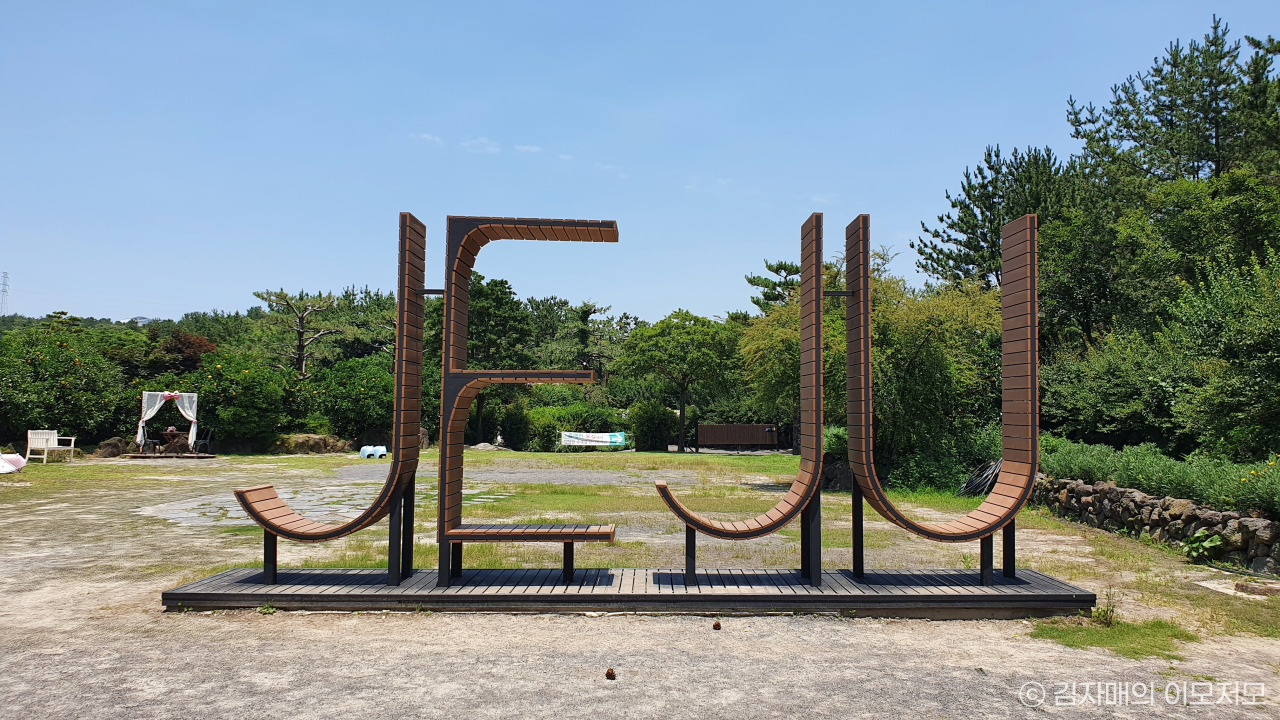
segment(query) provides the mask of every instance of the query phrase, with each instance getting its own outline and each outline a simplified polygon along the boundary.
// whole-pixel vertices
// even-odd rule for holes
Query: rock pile
[[[1176,543],[1189,539],[1202,529],[1207,530],[1205,538],[1215,535],[1221,536],[1221,543],[1209,549],[1210,557],[1217,561],[1239,564],[1259,573],[1275,573],[1280,564],[1280,522],[1229,511],[1216,511],[1184,499],[1152,496],[1137,490],[1121,488],[1110,482],[1092,484],[1066,479],[1038,480],[1033,493],[1032,501],[1045,505],[1053,514],[1091,526],[1115,532],[1123,530],[1134,536],[1160,542]]]
[[[281,435],[266,451],[271,454],[298,454],[347,452],[352,450],[351,442],[332,435],[303,434]]]

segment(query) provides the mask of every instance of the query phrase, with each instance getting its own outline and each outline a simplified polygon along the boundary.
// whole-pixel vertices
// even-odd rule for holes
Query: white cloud
[[[439,137],[428,133],[423,133],[419,134],[413,134],[411,137],[438,145],[443,144],[443,140]]]
[[[484,153],[489,154],[495,154],[500,152],[500,146],[495,142],[483,136],[472,138],[467,138],[460,143],[460,147],[470,152]]]
[[[572,160],[574,156],[567,154],[562,154],[558,157],[563,160]]]
[[[618,179],[626,179],[629,177],[627,173],[619,171],[618,166],[611,164],[598,163],[595,163],[595,168],[602,171],[615,174]]]
[[[541,151],[541,147],[534,145],[517,145],[513,147],[519,152],[536,153]]]
[[[811,199],[812,202],[823,204],[830,203],[835,199],[836,195],[835,193],[827,193],[814,196]]]

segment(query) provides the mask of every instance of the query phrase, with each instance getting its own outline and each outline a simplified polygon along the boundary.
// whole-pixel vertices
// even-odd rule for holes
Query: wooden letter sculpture
[[[774,508],[763,514],[745,521],[729,522],[707,519],[691,511],[675,498],[665,481],[657,480],[657,490],[672,512],[686,524],[686,555],[685,584],[696,584],[696,532],[726,539],[739,540],[762,537],[780,529],[801,514],[801,574],[816,586],[821,584],[820,481],[822,470],[822,428],[823,364],[822,341],[822,214],[814,212],[802,227],[801,324],[801,460],[800,469],[789,490]]]
[[[1004,226],[1002,233],[1002,416],[1003,434],[1002,467],[992,492],[979,507],[957,520],[923,524],[909,519],[889,501],[875,472],[873,453],[870,254],[869,215],[858,216],[846,229],[846,280],[850,291],[846,301],[847,335],[847,409],[849,462],[859,490],[873,508],[892,523],[928,539],[943,542],[981,541],[981,578],[984,585],[991,582],[992,534],[1004,528],[1004,575],[1014,576],[1013,540],[1014,517],[1030,498],[1038,463],[1038,336],[1036,272],[1037,216],[1029,214]],[[854,497],[854,574],[861,577],[861,501]]]
[[[264,583],[276,583],[276,540],[278,535],[300,542],[321,542],[342,537],[366,528],[391,514],[388,583],[400,583],[402,571],[411,574],[414,485],[419,456],[422,341],[423,335],[423,291],[425,260],[425,226],[409,213],[400,213],[400,233],[396,345],[394,358],[395,388],[391,464],[385,483],[371,505],[355,519],[337,525],[308,520],[290,508],[270,484],[235,490],[235,496],[248,515],[264,529]]]
[[[441,442],[437,536],[439,543],[439,586],[449,586],[451,578],[461,576],[463,542],[564,542],[564,575],[566,582],[573,578],[573,542],[613,541],[615,529],[613,525],[478,525],[461,523],[464,431],[472,402],[480,391],[494,383],[591,383],[595,380],[593,371],[467,370],[469,291],[472,270],[479,250],[493,240],[512,239],[587,242],[618,242],[617,223],[609,221],[557,220],[465,217],[448,218],[441,410]]]

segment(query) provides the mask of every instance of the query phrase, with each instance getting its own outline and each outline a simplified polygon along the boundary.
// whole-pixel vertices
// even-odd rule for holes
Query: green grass
[[[893,546],[901,537],[901,531],[894,530],[864,527],[863,536],[864,549],[881,549]],[[824,527],[822,531],[822,547],[827,548],[852,548],[852,533],[850,528],[830,528]],[[779,535],[790,539],[796,543],[800,541],[800,529],[789,527],[779,531]]]
[[[1029,635],[1034,638],[1051,640],[1068,647],[1080,649],[1094,647],[1108,649],[1123,657],[1134,659],[1156,657],[1172,660],[1181,660],[1185,658],[1175,653],[1181,642],[1196,642],[1200,638],[1172,623],[1162,620],[1150,620],[1140,623],[1116,622],[1109,627],[1086,621],[1047,620],[1040,622]]]
[[[724,473],[744,473],[773,475],[796,474],[799,469],[799,456],[783,454],[759,455],[641,452],[572,453],[508,452],[483,452],[467,451],[464,462],[470,466],[488,466],[508,464],[517,464],[521,467],[543,468],[554,467],[611,471],[672,470],[688,470],[719,474]]]
[[[237,536],[241,536],[260,537],[262,533],[262,528],[256,524],[245,524],[241,525],[224,525],[217,527],[220,533]],[[244,522],[251,522],[247,520]]]
[[[985,497],[975,497],[959,496],[954,491],[928,488],[914,489],[896,489],[892,488],[886,490],[886,494],[890,501],[895,504],[906,503],[923,506],[934,510],[959,514],[965,514],[978,507],[983,501]]]

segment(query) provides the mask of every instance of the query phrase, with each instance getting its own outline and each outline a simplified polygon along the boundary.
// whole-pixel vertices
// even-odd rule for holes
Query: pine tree
[[[924,272],[946,283],[977,279],[984,287],[998,286],[1000,282],[1001,252],[1001,228],[1007,223],[1028,213],[1040,214],[1042,223],[1060,212],[1065,200],[1066,184],[1062,182],[1064,167],[1049,148],[1028,148],[1024,153],[1015,149],[1007,159],[1003,158],[998,145],[986,147],[982,164],[973,169],[965,168],[959,195],[954,196],[947,190],[946,197],[954,211],[937,217],[942,228],[932,230],[922,222],[921,229],[933,239],[922,237],[909,244],[920,256],[916,264]]]
[[[1135,180],[1139,190],[1148,190],[1151,182],[1218,177],[1229,170],[1264,160],[1274,172],[1275,154],[1280,151],[1275,80],[1271,72],[1271,57],[1280,52],[1280,44],[1270,37],[1265,41],[1247,38],[1256,52],[1245,65],[1240,64],[1240,41],[1229,42],[1229,27],[1215,16],[1210,30],[1200,42],[1171,42],[1163,57],[1155,58],[1149,72],[1132,75],[1112,89],[1112,99],[1107,107],[1080,106],[1070,97],[1067,117],[1073,129],[1073,137],[1084,142],[1081,158],[1092,167],[1104,168],[1107,181],[1119,184]]]
[[[799,286],[800,281],[801,269],[797,263],[781,260],[772,262],[764,260],[765,268],[776,277],[772,277],[750,274],[745,276],[747,283],[761,291],[759,296],[753,296],[751,300],[761,312],[766,312],[770,308],[785,302],[792,291]]]

